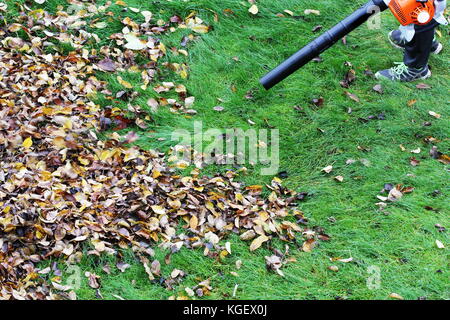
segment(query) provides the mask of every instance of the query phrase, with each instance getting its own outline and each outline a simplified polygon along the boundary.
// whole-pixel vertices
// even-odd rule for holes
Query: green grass
[[[431,146],[423,141],[423,137],[432,136],[441,141],[436,144],[441,152],[449,152],[449,47],[447,31],[442,31],[445,49],[441,55],[430,57],[434,76],[426,82],[432,89],[417,90],[414,83],[382,83],[384,91],[381,95],[371,89],[378,81],[363,74],[365,69],[375,71],[392,66],[393,62],[402,60],[401,52],[391,48],[386,38],[387,32],[398,25],[388,12],[382,14],[382,30],[369,30],[365,25],[348,36],[346,46],[340,42],[323,55],[323,63],[310,63],[271,91],[265,92],[258,84],[258,78],[316,36],[311,30],[318,24],[328,28],[355,9],[357,4],[349,5],[343,0],[313,2],[302,0],[257,1],[261,13],[254,17],[247,12],[249,5],[246,1],[220,0],[175,1],[158,4],[136,0],[127,0],[129,6],[147,9],[162,17],[178,14],[184,17],[194,10],[215,29],[189,47],[190,77],[184,81],[172,74],[165,77],[185,84],[196,100],[194,107],[199,113],[191,119],[164,111],[152,115],[154,121],[147,132],[141,132],[140,146],[167,150],[169,143],[162,144],[155,137],[168,136],[177,128],[192,128],[193,120],[202,120],[204,128],[267,128],[267,123],[280,130],[280,171],[288,171],[285,185],[296,190],[309,192],[312,196],[300,205],[313,226],[322,226],[332,238],[330,242],[324,242],[310,254],[291,247],[291,256],[298,260],[283,267],[285,278],[267,271],[264,264],[264,256],[272,254],[266,247],[250,253],[247,244],[234,237],[230,238],[233,254],[220,262],[204,257],[201,250],[183,250],[173,255],[170,266],[164,264],[164,250],[156,249],[156,256],[161,262],[165,277],[175,268],[181,269],[189,275],[173,292],[150,282],[140,262],[132,254],[125,252],[124,260],[133,266],[124,273],[115,269],[115,257],[84,258],[79,266],[85,271],[95,272],[101,276],[101,293],[105,299],[115,299],[116,294],[126,299],[161,299],[184,294],[184,288],[209,278],[213,289],[210,296],[201,298],[230,299],[235,285],[240,284],[235,299],[333,299],[339,296],[351,299],[386,299],[393,291],[408,299],[449,299],[447,251],[436,247],[434,240],[438,239],[448,246],[448,235],[437,231],[434,225],[438,223],[448,227],[450,208],[448,202],[448,167],[428,156]],[[415,188],[413,193],[405,195],[399,202],[390,204],[384,212],[378,209],[376,196],[386,183],[401,183]],[[343,64],[351,61],[358,78],[348,90],[361,98],[360,104],[347,98],[339,83],[349,68]],[[381,268],[381,288],[369,290],[366,284],[370,265]],[[249,173],[242,179],[249,184],[265,184],[272,178],[259,175],[259,167],[248,165]],[[140,94],[136,101],[145,108],[145,102],[153,93],[140,90],[140,78],[125,74],[125,79],[133,83]],[[81,299],[98,299],[84,278],[82,288],[76,292]],[[110,82],[112,92],[120,89],[114,77],[104,74],[98,76]],[[364,124],[357,119],[385,113],[386,120],[372,120]],[[177,32],[162,41],[178,44],[184,32]],[[106,32],[120,31],[120,24],[111,22],[111,29],[98,31],[104,40]],[[285,8],[304,18],[277,17]],[[329,257],[355,258],[351,263],[331,262]],[[304,9],[321,10],[321,16],[303,16]],[[53,10],[65,1],[47,0],[47,7]],[[310,101],[321,96],[326,100],[323,106],[315,107]],[[345,162],[350,159],[368,159],[367,166],[359,162],[347,166]],[[422,162],[418,167],[412,167],[408,161],[413,155]],[[333,173],[327,175],[321,172],[322,167],[334,165]],[[101,268],[110,263],[113,274],[107,275]],[[212,165],[205,172],[210,174],[223,169]],[[238,271],[233,264],[240,258],[244,266]],[[427,113],[431,110],[443,116],[436,120]],[[226,109],[220,114],[212,109],[219,104]],[[339,183],[332,178],[336,175],[344,175],[344,182]],[[423,150],[418,156],[408,152],[419,147]],[[329,265],[338,265],[339,272],[328,271]],[[120,15],[121,7],[113,6],[111,10]],[[245,94],[252,90],[254,99],[246,99]],[[235,13],[225,16],[224,9],[230,9]],[[411,107],[406,103],[413,99],[418,101]],[[426,205],[438,209],[434,211],[425,210]],[[232,276],[229,271],[237,271],[240,277]],[[218,13],[219,21],[215,22],[213,12]],[[363,146],[370,151],[360,151],[357,146]],[[422,126],[425,121],[433,122],[431,126]],[[433,197],[433,190],[440,190],[440,194]],[[247,119],[254,121],[257,125],[250,126]],[[400,149],[400,143],[406,148],[405,152]],[[167,60],[181,59],[168,56]]]

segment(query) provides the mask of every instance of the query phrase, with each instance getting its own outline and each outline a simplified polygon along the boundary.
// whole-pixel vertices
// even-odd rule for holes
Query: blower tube
[[[309,62],[334,44],[340,39],[364,23],[373,15],[379,12],[386,10],[388,7],[383,0],[371,0],[333,27],[308,44],[277,67],[260,79],[260,82],[267,91],[297,70]],[[375,5],[380,9],[375,11]]]

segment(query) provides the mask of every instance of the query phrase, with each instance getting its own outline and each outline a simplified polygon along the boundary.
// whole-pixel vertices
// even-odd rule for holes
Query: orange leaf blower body
[[[429,23],[433,19],[435,11],[434,0],[392,0],[389,4],[389,8],[397,19],[402,25],[415,24],[421,25]]]

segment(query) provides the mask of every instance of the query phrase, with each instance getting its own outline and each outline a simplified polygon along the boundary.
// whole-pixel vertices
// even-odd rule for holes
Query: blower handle
[[[388,7],[383,0],[371,0],[329,30],[324,33],[311,42],[260,79],[260,82],[267,91],[297,70],[309,62],[334,44],[340,39],[364,23],[373,15],[378,13],[372,9],[376,6],[380,9],[380,12],[386,10]]]

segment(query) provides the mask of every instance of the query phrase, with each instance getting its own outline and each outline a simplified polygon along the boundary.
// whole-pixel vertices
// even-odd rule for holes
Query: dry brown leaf
[[[429,115],[430,115],[438,119],[441,118],[441,115],[433,111],[429,111]]]
[[[197,228],[198,224],[198,218],[194,215],[193,215],[190,220],[190,224],[189,222],[190,228],[195,229]]]
[[[305,252],[311,252],[317,243],[315,239],[309,239],[305,241],[302,246],[302,250]]]
[[[258,249],[263,243],[269,240],[268,236],[262,235],[253,240],[250,246],[250,251],[254,251]]]
[[[399,300],[404,300],[404,298],[398,294],[396,293],[392,293],[388,296],[391,298]]]

